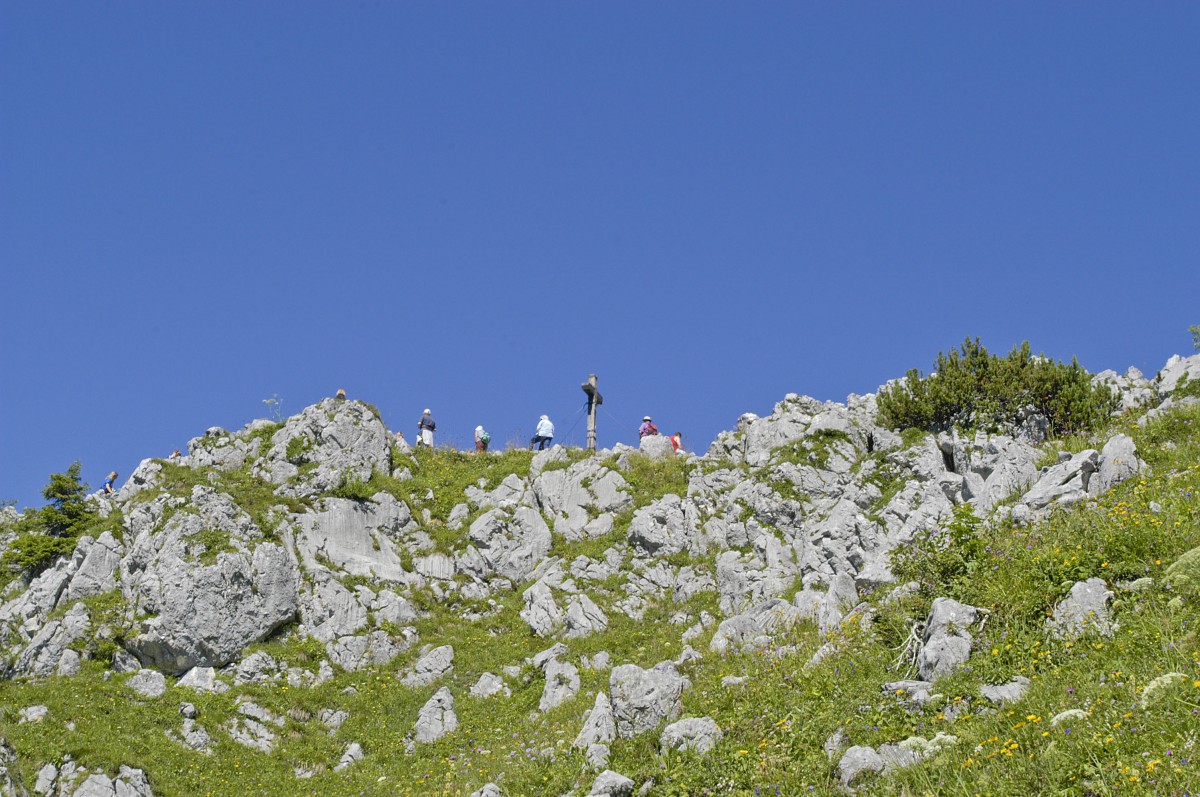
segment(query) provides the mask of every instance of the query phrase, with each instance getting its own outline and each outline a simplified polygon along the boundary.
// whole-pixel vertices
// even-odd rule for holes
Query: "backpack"
[[[490,434],[485,431],[480,434],[479,438],[481,442],[486,444],[490,442]]]

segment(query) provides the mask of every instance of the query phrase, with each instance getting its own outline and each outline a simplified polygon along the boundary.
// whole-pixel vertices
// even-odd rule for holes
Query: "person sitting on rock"
[[[476,453],[486,453],[490,440],[490,436],[481,425],[476,427],[474,434],[475,449]]]
[[[342,400],[346,400],[347,396],[344,388],[339,388],[335,395],[335,399]]]
[[[670,438],[671,443],[675,452],[677,453],[681,451],[682,443],[682,434],[676,431]]]
[[[541,415],[535,431],[535,434],[531,440],[530,446],[530,450],[533,450],[536,444],[540,451],[544,449],[551,443],[554,433],[554,427],[547,415]]]
[[[433,436],[436,429],[436,424],[431,414],[430,409],[426,408],[418,423],[419,433],[417,444],[433,448]]]
[[[653,424],[651,416],[644,416],[643,422],[639,428],[639,440],[648,436],[654,436],[659,434],[657,427]]]
[[[103,491],[105,495],[112,495],[116,493],[115,482],[118,477],[118,473],[116,471],[112,471],[105,480],[103,487]]]

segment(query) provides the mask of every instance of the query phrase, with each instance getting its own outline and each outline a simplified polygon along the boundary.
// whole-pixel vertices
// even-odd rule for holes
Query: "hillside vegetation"
[[[3,516],[0,539],[8,585],[0,599],[0,794],[83,794],[107,780],[111,794],[200,795],[649,795],[1188,794],[1200,783],[1200,663],[1200,399],[1191,396],[1200,358],[1174,359],[1155,381],[1044,363],[1024,348],[997,359],[968,341],[960,354],[939,358],[936,380],[915,374],[878,394],[838,404],[789,395],[768,417],[746,416],[703,456],[677,457],[652,442],[641,450],[509,452],[483,456],[399,448],[372,407],[329,399],[282,423],[256,422],[236,433],[210,429],[180,461],[147,460],[114,500],[81,496],[77,469],[51,477],[45,510]],[[1050,435],[1043,441],[1021,431],[1030,417]]]

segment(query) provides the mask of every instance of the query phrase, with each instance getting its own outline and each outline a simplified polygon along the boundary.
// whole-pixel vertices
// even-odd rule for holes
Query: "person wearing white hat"
[[[532,451],[535,445],[541,450],[547,447],[551,443],[554,433],[554,427],[547,415],[542,415],[536,427],[535,434],[531,440],[530,447]]]
[[[418,424],[419,434],[417,444],[433,448],[433,435],[436,428],[436,423],[432,417],[430,409],[426,408]]]
[[[488,449],[488,445],[490,441],[490,435],[485,431],[483,426],[480,425],[475,428],[474,437],[476,453],[486,453]]]
[[[644,416],[643,422],[639,428],[639,439],[649,436],[659,435],[657,427],[653,423],[651,417],[647,415],[648,416]]]

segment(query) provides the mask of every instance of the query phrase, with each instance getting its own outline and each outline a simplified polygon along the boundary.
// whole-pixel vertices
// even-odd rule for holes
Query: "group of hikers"
[[[555,433],[555,427],[546,414],[540,416],[529,444],[529,450],[543,450],[551,446]],[[437,426],[430,409],[426,408],[418,421],[418,433],[416,445],[432,448],[434,444],[434,436]],[[487,453],[491,437],[481,424],[474,429],[474,441],[476,453]],[[639,430],[639,440],[651,436],[660,435],[650,416],[645,416]],[[682,444],[682,434],[677,432],[669,438],[674,452],[680,451]]]

